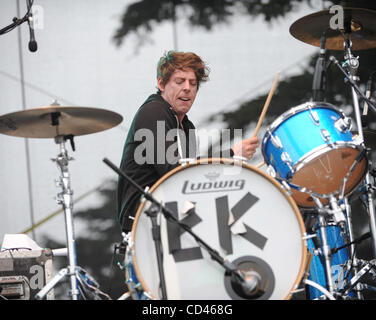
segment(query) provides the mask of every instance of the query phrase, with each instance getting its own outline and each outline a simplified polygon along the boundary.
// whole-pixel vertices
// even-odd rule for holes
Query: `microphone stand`
[[[340,64],[336,58],[332,56],[329,59],[336,64],[340,71],[344,74],[351,86],[351,89],[356,119],[358,131],[362,146],[364,147],[364,138],[361,117],[359,103],[357,93],[365,100],[372,111],[376,114],[376,108],[372,101],[366,97],[362,91],[359,88],[355,82],[358,79],[356,75],[357,70],[359,66],[359,62],[357,58],[352,55],[351,48],[351,41],[345,39],[345,56],[346,62],[343,64],[348,66],[349,71],[349,75]],[[370,228],[372,236],[373,252],[375,258],[376,256],[376,218],[375,209],[373,203],[373,187],[371,183],[371,178],[370,173],[368,170],[365,176],[365,182],[367,190],[368,210],[370,221]]]
[[[31,9],[31,5],[30,8],[28,5],[28,10],[26,14],[23,18],[19,19],[20,18],[15,17],[12,19],[13,23],[7,26],[2,29],[0,29],[0,35],[7,34],[5,33],[9,32],[14,29],[18,26],[25,22],[29,22],[30,13]]]
[[[145,199],[151,202],[154,207],[153,210],[155,212],[162,212],[166,220],[171,221],[175,223],[191,235],[209,254],[212,259],[218,263],[225,269],[227,273],[234,275],[237,280],[243,283],[247,282],[244,276],[232,263],[221,256],[216,250],[211,247],[203,240],[192,231],[190,227],[179,221],[173,214],[171,210],[170,210],[157,200],[147,191],[143,189],[120,169],[115,166],[111,161],[104,157],[103,162],[106,164],[119,175],[130,183],[143,195]],[[157,257],[159,272],[160,275],[162,275],[161,279],[161,286],[165,291],[166,285],[165,287],[164,271],[163,271],[161,251],[158,248],[157,253]],[[160,244],[160,237],[152,235],[155,242],[156,249]]]
[[[317,60],[315,67],[315,71],[313,79],[312,89],[313,101],[325,101],[324,97],[326,81],[325,76],[326,78],[326,66],[325,57],[326,49],[325,51],[326,37],[326,31],[324,31],[321,37],[320,48],[320,54]]]
[[[150,217],[152,225],[152,235],[155,246],[159,274],[160,280],[161,292],[162,296],[162,300],[167,300],[167,293],[165,281],[165,278],[163,270],[163,259],[162,244],[161,239],[160,226],[157,222],[157,216],[160,211],[160,207],[154,204],[152,204],[152,205],[149,209],[144,212]]]

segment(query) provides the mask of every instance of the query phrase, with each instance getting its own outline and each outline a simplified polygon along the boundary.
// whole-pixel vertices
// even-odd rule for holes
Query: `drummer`
[[[188,119],[187,114],[195,100],[200,84],[208,80],[209,69],[197,54],[189,52],[168,51],[160,59],[157,66],[157,93],[150,95],[137,111],[132,123],[125,142],[120,168],[131,178],[143,188],[147,186],[151,187],[157,180],[179,165],[179,159],[188,158],[197,158],[196,149],[195,125]],[[127,232],[131,231],[133,220],[140,202],[140,193],[124,179],[120,177],[118,183],[117,196],[118,216],[122,231]],[[228,157],[239,156],[248,159],[252,158],[258,146],[258,137],[253,137],[238,142],[229,150],[221,150],[221,157]]]

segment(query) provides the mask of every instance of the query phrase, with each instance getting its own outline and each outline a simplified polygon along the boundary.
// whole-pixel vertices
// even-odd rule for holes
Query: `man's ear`
[[[163,92],[165,87],[162,81],[162,79],[160,76],[157,81],[157,86],[160,91]]]

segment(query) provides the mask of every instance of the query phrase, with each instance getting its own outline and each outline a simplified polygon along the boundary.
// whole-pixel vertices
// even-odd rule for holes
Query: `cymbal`
[[[329,10],[323,10],[300,18],[291,25],[289,30],[292,36],[299,40],[317,47],[320,47],[321,36],[325,30],[326,32],[326,49],[333,50],[344,50],[344,37],[338,29],[335,30],[330,27],[330,22],[332,18],[337,25],[338,21],[335,16],[336,13],[330,13]],[[342,30],[348,39],[352,41],[352,50],[362,50],[376,48],[376,26],[375,22],[376,16],[376,11],[368,9],[358,8],[343,8],[344,23],[343,24],[344,29]]]
[[[77,136],[100,132],[111,128],[122,122],[122,116],[114,112],[99,108],[68,106],[50,105],[52,106],[44,106],[32,109],[28,109],[7,114],[0,117],[0,133],[17,137],[34,138],[54,138],[58,136],[66,136],[70,135]]]

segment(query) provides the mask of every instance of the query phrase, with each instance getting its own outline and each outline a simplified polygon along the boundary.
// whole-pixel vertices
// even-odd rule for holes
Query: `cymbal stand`
[[[109,299],[108,295],[101,292],[98,288],[99,286],[93,278],[89,276],[85,270],[77,266],[76,250],[72,212],[73,206],[73,192],[70,185],[70,175],[68,169],[69,160],[70,161],[74,159],[68,156],[67,150],[65,147],[66,140],[69,139],[74,151],[73,137],[59,135],[55,137],[55,143],[59,145],[60,152],[56,159],[52,159],[57,165],[60,170],[61,175],[58,184],[62,189],[62,192],[57,195],[57,202],[63,206],[65,217],[66,239],[67,244],[68,258],[69,265],[65,268],[61,269],[50,281],[45,287],[41,289],[36,296],[36,299],[43,299],[46,294],[66,276],[69,276],[71,289],[70,295],[72,300],[78,300],[81,295],[84,300],[88,298],[96,300]]]
[[[72,300],[78,300],[79,294],[77,279],[77,265],[75,241],[72,215],[73,203],[72,197],[73,193],[70,186],[70,175],[68,169],[69,160],[70,162],[74,158],[69,157],[65,146],[65,136],[57,136],[55,139],[55,143],[59,145],[60,151],[56,159],[52,159],[57,165],[60,170],[60,180],[58,184],[62,189],[62,192],[58,194],[57,201],[63,207],[65,215],[65,219],[66,237],[68,253],[68,260],[69,264],[68,267],[63,269],[50,281],[51,285],[47,284],[37,295],[37,299],[42,299],[47,290],[51,290],[60,280],[62,278],[67,275],[70,277],[71,293]]]
[[[345,61],[343,65],[347,68],[349,72],[347,73],[333,56],[330,57],[330,60],[334,62],[345,75],[349,81],[351,85],[351,90],[355,115],[359,137],[363,148],[365,148],[364,143],[364,138],[359,103],[357,93],[361,94],[363,98],[367,98],[361,93],[355,82],[359,79],[356,75],[359,66],[359,62],[358,57],[353,56],[351,49],[351,41],[346,39],[344,43],[345,51]],[[368,204],[369,223],[372,236],[373,255],[376,257],[376,215],[374,206],[373,201],[373,194],[374,188],[371,183],[371,179],[369,169],[366,174],[364,179],[367,190],[366,192]],[[375,108],[369,99],[367,101],[373,112]]]

